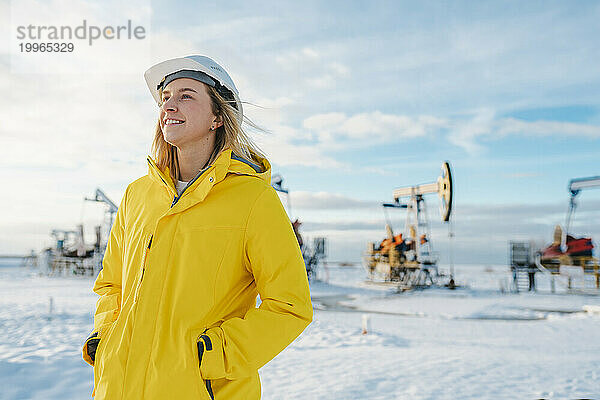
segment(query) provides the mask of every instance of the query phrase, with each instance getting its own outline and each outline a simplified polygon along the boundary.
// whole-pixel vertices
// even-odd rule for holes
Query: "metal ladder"
[[[525,292],[529,290],[529,277],[528,273],[529,267],[522,268],[524,267],[517,267],[515,273],[516,271],[516,279],[513,283],[516,292]]]

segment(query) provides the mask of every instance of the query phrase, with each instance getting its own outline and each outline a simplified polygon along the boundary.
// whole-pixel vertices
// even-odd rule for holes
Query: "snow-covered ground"
[[[365,274],[360,267],[337,267],[327,269],[328,283],[312,282],[311,289],[315,310],[314,321],[294,343],[261,370],[264,399],[431,399],[600,398],[600,315],[582,311],[585,305],[600,306],[600,296],[556,294],[504,294],[498,289],[507,287],[510,275],[507,267],[460,266],[456,268],[457,281],[468,286],[454,291],[438,289],[399,294],[389,288],[364,284]],[[91,278],[46,277],[37,275],[35,270],[18,267],[15,261],[0,260],[0,399],[89,399],[92,387],[92,369],[81,360],[80,346],[90,330],[96,297],[91,291]],[[369,323],[369,334],[361,335],[361,325],[366,317]],[[539,286],[546,289],[549,283],[540,278]]]

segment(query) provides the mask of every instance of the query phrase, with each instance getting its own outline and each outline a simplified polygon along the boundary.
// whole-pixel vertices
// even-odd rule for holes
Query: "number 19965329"
[[[23,52],[74,52],[74,44],[70,42],[68,43],[31,43],[28,42],[24,43],[19,43],[20,51]]]

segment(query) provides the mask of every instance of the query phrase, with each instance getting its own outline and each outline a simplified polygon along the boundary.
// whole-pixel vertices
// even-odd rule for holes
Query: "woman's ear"
[[[213,121],[213,123],[217,129],[223,125],[223,119],[221,115],[218,116],[217,115]]]

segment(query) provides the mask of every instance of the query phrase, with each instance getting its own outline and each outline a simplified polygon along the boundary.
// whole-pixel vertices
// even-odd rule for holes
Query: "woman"
[[[145,78],[153,96],[161,108],[153,145],[154,159],[148,156],[149,174],[129,184],[119,207],[103,261],[103,267],[92,289],[101,296],[97,303],[93,331],[83,347],[83,358],[94,367],[94,391],[96,399],[125,400],[145,399],[259,399],[261,394],[258,370],[294,340],[312,320],[312,308],[303,259],[290,222],[275,191],[270,185],[270,165],[241,129],[243,112],[236,87],[226,71],[211,59],[203,56],[190,56],[161,62],[146,71]],[[257,293],[263,302],[256,307]]]

